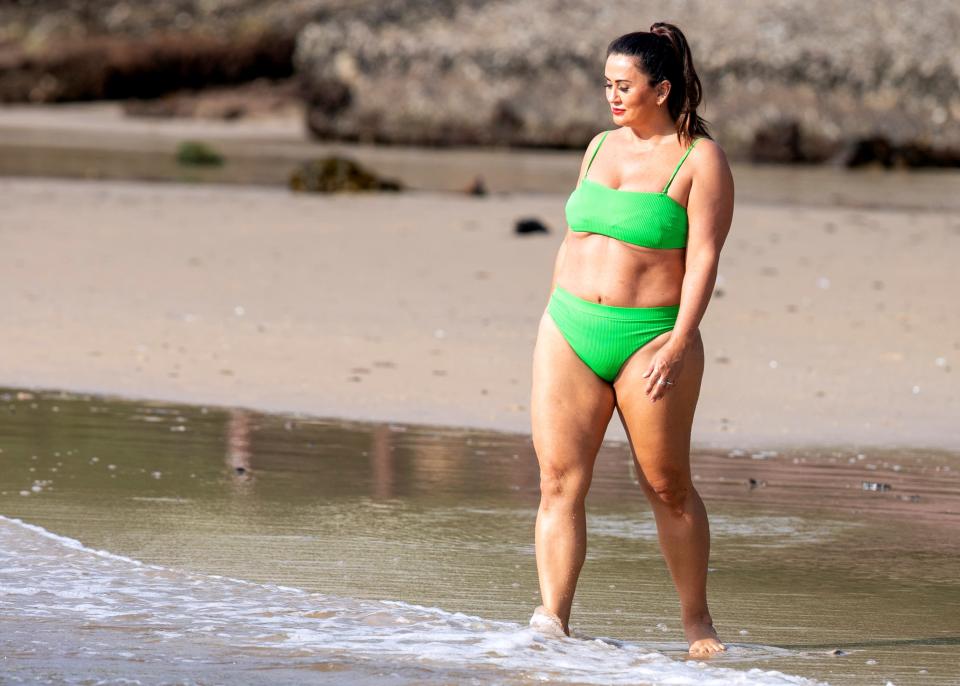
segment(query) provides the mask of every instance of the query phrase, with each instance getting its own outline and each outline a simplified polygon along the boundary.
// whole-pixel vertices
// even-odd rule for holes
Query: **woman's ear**
[[[657,89],[657,94],[658,104],[662,104],[666,102],[668,98],[671,87],[671,85],[669,81],[664,80],[658,84]]]

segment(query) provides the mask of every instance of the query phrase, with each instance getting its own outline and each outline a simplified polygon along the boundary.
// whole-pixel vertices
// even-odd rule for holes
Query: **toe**
[[[691,644],[689,652],[692,656],[703,657],[722,652],[727,649],[724,645],[715,639],[701,639]]]

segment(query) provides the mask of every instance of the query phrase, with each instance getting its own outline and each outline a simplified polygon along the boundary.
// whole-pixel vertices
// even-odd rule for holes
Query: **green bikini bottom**
[[[550,297],[547,310],[561,333],[574,351],[595,374],[607,382],[613,381],[628,358],[636,351],[654,338],[674,328],[680,305],[636,308],[605,305],[582,299],[557,285]]]

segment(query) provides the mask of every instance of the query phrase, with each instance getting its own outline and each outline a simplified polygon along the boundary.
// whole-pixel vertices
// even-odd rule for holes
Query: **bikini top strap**
[[[662,192],[666,193],[673,180],[687,156],[695,145],[699,138],[695,138],[692,142],[676,166],[674,170],[672,175],[664,188]]]
[[[599,150],[602,145],[604,140],[609,132],[610,131],[605,131],[601,137],[601,138],[591,157],[586,170],[584,173],[584,177],[585,179]]]

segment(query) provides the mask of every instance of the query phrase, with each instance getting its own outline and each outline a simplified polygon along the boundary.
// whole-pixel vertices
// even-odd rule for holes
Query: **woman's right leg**
[[[612,386],[601,379],[579,358],[566,341],[551,316],[546,311],[541,319],[534,353],[531,405],[532,437],[540,468],[541,499],[536,522],[535,539],[536,558],[542,602],[546,609],[560,617],[565,631],[569,633],[569,619],[576,584],[586,554],[586,528],[584,502],[591,480],[594,463],[615,406],[615,396]]]

